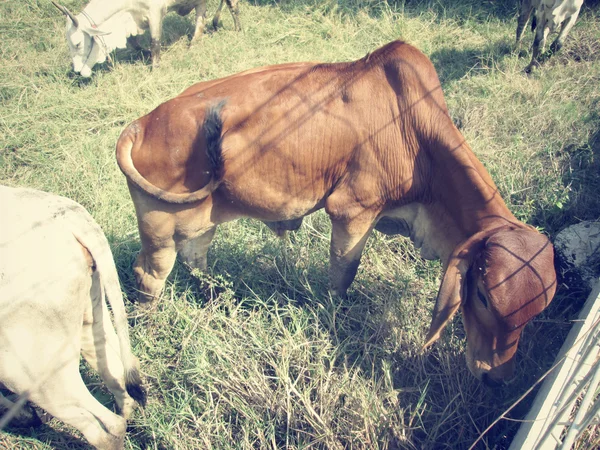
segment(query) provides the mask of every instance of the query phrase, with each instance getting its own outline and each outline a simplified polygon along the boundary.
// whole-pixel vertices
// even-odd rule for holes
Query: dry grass
[[[490,423],[527,390],[549,366],[586,294],[577,283],[563,284],[550,309],[526,328],[518,354],[518,375],[510,385],[494,392],[485,388],[468,373],[464,359],[465,337],[460,319],[456,319],[432,351],[420,352],[440,277],[440,264],[421,260],[409,241],[375,234],[368,243],[358,275],[347,300],[331,299],[327,293],[328,218],[321,212],[306,219],[302,229],[287,241],[279,241],[261,224],[247,219],[221,226],[209,254],[210,274],[191,275],[179,265],[171,276],[162,302],[154,313],[132,319],[132,338],[149,386],[149,407],[135,414],[125,447],[135,449],[360,448],[467,449]],[[354,59],[395,38],[407,39],[428,54],[438,69],[452,116],[494,178],[510,208],[522,219],[553,235],[565,226],[583,219],[600,219],[600,64],[599,60],[600,22],[597,9],[585,9],[563,51],[529,78],[522,73],[529,59],[512,51],[518,2],[330,0],[240,1],[243,34],[234,32],[230,15],[223,13],[224,27],[188,49],[191,19],[169,16],[165,24],[165,45],[161,68],[154,71],[132,51],[119,51],[114,68],[100,67],[89,83],[70,75],[62,21],[49,1],[0,2],[0,178],[3,184],[31,186],[67,196],[83,204],[102,226],[111,243],[126,294],[134,296],[131,266],[139,245],[133,207],[114,159],[114,144],[124,126],[197,81],[219,77],[256,66],[302,60],[340,61]],[[40,429],[0,434],[0,448],[87,448],[70,429],[54,420]],[[506,449],[519,423],[502,419],[480,442],[477,448]],[[523,418],[532,397],[528,397],[508,415],[513,419]],[[93,386],[94,395],[113,405],[103,386]],[[77,12],[82,0],[63,2]],[[86,372],[86,379],[96,383],[95,375]]]

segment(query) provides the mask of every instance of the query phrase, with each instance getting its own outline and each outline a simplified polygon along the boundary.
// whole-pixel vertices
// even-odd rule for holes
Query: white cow
[[[98,449],[122,449],[126,429],[126,419],[131,413],[135,401],[145,404],[145,393],[141,385],[137,360],[131,353],[127,319],[117,273],[108,243],[101,229],[83,207],[69,199],[35,190],[0,186],[0,205],[2,212],[0,223],[0,384],[22,397],[26,397],[57,418],[81,431],[87,440]],[[86,388],[79,371],[80,353],[100,375],[114,396],[123,417],[115,414],[98,402]],[[111,306],[115,323],[113,328],[105,298]],[[0,405],[9,406],[11,402],[0,396]]]
[[[196,23],[192,41],[196,40],[202,35],[206,17],[206,0],[91,0],[79,15],[75,15],[62,5],[52,2],[67,17],[66,30],[67,40],[73,62],[73,70],[85,77],[89,77],[95,64],[104,62],[112,50],[126,47],[126,41],[129,36],[137,36],[149,28],[152,42],[151,47],[152,63],[155,68],[159,63],[162,22],[167,12],[174,11],[183,16],[189,14],[194,8],[196,13]],[[222,0],[213,22],[216,24],[224,1],[226,2],[232,14],[236,30],[241,29],[239,19],[238,0],[226,0]]]
[[[533,51],[531,63],[526,67],[525,72],[529,73],[540,64],[540,55],[544,52],[547,37],[549,33],[556,32],[560,29],[558,36],[552,44],[550,48],[553,53],[558,52],[563,45],[564,41],[577,19],[584,0],[522,0],[520,13],[517,26],[516,37],[517,45],[519,45],[522,39],[526,25],[533,10],[534,14],[532,21],[532,31],[536,29],[533,47]]]

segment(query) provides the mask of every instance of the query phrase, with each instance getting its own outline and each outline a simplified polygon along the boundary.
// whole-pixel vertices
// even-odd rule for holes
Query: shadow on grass
[[[468,449],[482,431],[524,394],[552,364],[558,350],[570,328],[569,319],[578,312],[566,302],[553,302],[542,315],[526,326],[518,349],[515,378],[506,386],[498,389],[487,388],[472,376],[467,369],[464,352],[457,349],[456,340],[464,341],[465,334],[459,314],[437,344],[430,350],[422,352],[406,339],[399,338],[400,351],[390,350],[388,328],[398,327],[396,323],[390,322],[382,307],[373,301],[381,287],[378,280],[357,280],[350,288],[348,298],[330,297],[327,292],[327,266],[313,261],[300,269],[294,267],[294,257],[287,261],[280,240],[260,236],[260,225],[253,222],[253,238],[264,243],[248,250],[243,241],[217,237],[209,253],[210,274],[194,278],[179,261],[170,277],[176,297],[185,295],[201,308],[208,302],[224,303],[221,295],[231,295],[242,308],[249,310],[293,303],[300,307],[313,309],[335,345],[340,347],[340,356],[335,360],[339,370],[349,367],[360,369],[361,376],[378,383],[385,378],[384,364],[391,368],[393,388],[398,392],[400,405],[406,410],[406,423],[413,421],[411,443],[418,448],[434,449],[439,442],[453,442],[452,448]],[[526,415],[536,393],[536,389],[505,416],[510,420],[502,420],[491,429],[477,448],[507,449],[522,420]],[[115,256],[122,282],[129,298],[135,298],[135,281],[130,269],[140,245],[136,238],[119,243]],[[130,426],[130,439],[146,443],[153,442],[153,437],[144,430]],[[400,298],[407,288],[405,302],[412,303],[411,297],[422,295],[400,282],[397,287]],[[306,238],[301,232],[292,238],[291,246],[300,246]],[[399,309],[403,321],[410,320],[411,310]],[[314,289],[307,288],[302,282],[303,277],[310,281]],[[420,299],[421,307],[432,299]],[[419,412],[425,401],[428,410]],[[313,254],[326,250],[318,248]]]
[[[578,147],[573,147],[562,150],[563,154],[562,163],[563,182],[564,186],[570,186],[570,193],[568,202],[564,205],[557,205],[553,210],[538,210],[537,214],[534,219],[535,223],[545,223],[550,234],[554,236],[561,230],[566,227],[582,221],[593,221],[600,220],[600,128],[591,136],[586,144]],[[599,101],[596,110],[588,120],[600,121],[600,116],[597,111],[600,106]]]
[[[435,67],[443,87],[449,82],[460,79],[470,73],[485,70],[512,53],[512,47],[506,40],[501,40],[494,43],[491,43],[484,47],[463,48],[459,49],[452,47],[447,47],[436,51],[431,54],[430,58]]]

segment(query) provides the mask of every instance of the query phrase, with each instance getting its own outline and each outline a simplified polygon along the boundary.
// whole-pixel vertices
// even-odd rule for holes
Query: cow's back
[[[429,166],[422,158],[417,158],[423,139],[429,139],[434,131],[440,134],[440,123],[445,127],[452,127],[435,70],[429,60],[413,46],[396,41],[355,62],[327,64],[290,64],[256,69],[222,79],[195,85],[138,121],[142,136],[133,147],[132,156],[138,170],[149,181],[160,188],[174,192],[192,191],[205,185],[209,178],[202,142],[202,125],[208,109],[222,102],[223,133],[222,138],[223,184],[214,197],[225,205],[246,210],[248,214],[268,219],[270,211],[278,211],[276,219],[298,217],[322,206],[333,186],[349,182],[350,188],[360,192],[362,202],[409,200],[421,195],[429,174],[417,166]],[[189,176],[192,165],[195,170],[194,176]]]

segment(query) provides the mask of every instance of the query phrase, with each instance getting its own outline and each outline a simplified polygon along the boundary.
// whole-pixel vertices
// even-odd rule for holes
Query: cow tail
[[[220,179],[222,175],[224,163],[222,153],[222,142],[223,124],[221,114],[222,109],[225,104],[225,100],[222,101],[208,108],[203,125],[203,131],[205,136],[206,146],[206,151],[213,175],[216,179]]]
[[[132,354],[129,333],[129,326],[122,293],[116,268],[109,244],[101,229],[88,213],[87,227],[80,226],[77,230],[73,230],[76,239],[86,248],[93,258],[100,281],[101,301],[106,300],[110,306],[113,314],[114,324],[119,343],[120,356],[124,368],[125,386],[127,393],[143,407],[146,403],[146,392],[143,386],[139,370],[139,364],[137,358]],[[78,230],[83,229],[87,231],[82,233]]]
[[[119,342],[122,363],[123,363],[125,375],[125,386],[129,395],[143,407],[146,403],[146,393],[140,376],[138,359],[131,353],[131,345],[129,335],[129,326],[117,272],[112,255],[108,246],[108,242],[106,242],[106,252],[102,255],[107,257],[102,261],[104,268],[97,263],[97,269],[99,270],[101,282],[104,288],[106,298],[112,309],[116,332]]]
[[[168,203],[181,204],[193,203],[204,199],[210,195],[219,186],[220,182],[219,178],[215,176],[215,168],[219,174],[222,167],[222,163],[220,149],[220,145],[222,126],[218,113],[221,109],[217,109],[217,114],[219,117],[218,126],[210,128],[212,134],[206,140],[212,144],[207,146],[207,151],[211,165],[213,170],[211,179],[205,186],[200,189],[190,193],[179,194],[166,191],[152,184],[137,171],[132,159],[132,150],[135,142],[139,137],[139,126],[137,122],[133,123],[124,130],[119,138],[116,148],[116,156],[119,167],[126,177],[128,181],[147,194],[153,197]],[[212,111],[215,108],[210,108],[205,121],[205,128],[209,115],[213,118],[214,114]],[[210,124],[218,124],[212,118]],[[218,151],[215,148],[215,142],[217,143]],[[218,137],[213,133],[219,133]]]

